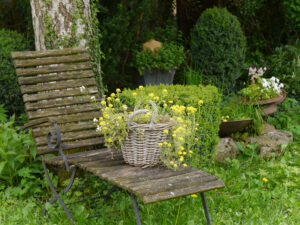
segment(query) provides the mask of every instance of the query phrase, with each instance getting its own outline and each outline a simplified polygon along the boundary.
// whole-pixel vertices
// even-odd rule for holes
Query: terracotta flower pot
[[[256,102],[253,103],[253,105],[258,105],[261,107],[261,111],[263,115],[269,115],[275,113],[277,110],[277,105],[283,102],[285,99],[287,95],[287,92],[283,89],[282,88],[281,95],[278,96],[273,98],[264,100],[260,100]],[[246,99],[242,98],[242,102],[245,102],[245,100]],[[247,100],[247,103],[249,103],[249,100]]]

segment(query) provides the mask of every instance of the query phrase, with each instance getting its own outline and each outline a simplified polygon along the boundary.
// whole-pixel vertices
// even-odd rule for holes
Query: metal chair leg
[[[206,203],[205,196],[203,192],[201,192],[201,197],[204,210],[207,222],[208,225],[211,225],[210,217],[209,214]]]
[[[48,202],[52,203],[56,201],[57,200],[63,208],[69,219],[72,225],[73,223],[74,225],[74,221],[69,210],[66,206],[64,202],[62,200],[59,195],[56,191],[50,178],[48,170],[46,165],[42,157],[42,162],[43,166],[47,181],[48,181],[49,186],[51,190],[54,195],[54,197]],[[75,176],[76,171],[76,167],[75,167],[71,177],[73,180],[70,180],[69,184],[67,187],[64,191],[67,192],[70,188],[70,187],[74,180]],[[46,209],[43,210],[43,215],[47,214],[46,213]]]
[[[116,190],[119,188],[117,186],[113,186],[110,190],[107,190],[109,191],[105,194],[103,203],[105,204],[109,199],[111,194]]]
[[[133,205],[135,215],[136,219],[137,225],[141,225],[140,217],[139,215],[138,208],[138,204],[135,197],[131,192],[130,195]]]

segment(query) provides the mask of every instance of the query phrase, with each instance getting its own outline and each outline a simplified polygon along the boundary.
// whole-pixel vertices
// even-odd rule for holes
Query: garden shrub
[[[14,116],[7,120],[6,111],[3,107],[3,105],[0,105],[0,189],[9,188],[12,190],[12,194],[16,196],[20,196],[36,194],[40,194],[45,191],[46,183],[42,178],[43,170],[41,162],[35,158],[36,156],[36,146],[30,133],[20,132],[18,131],[18,127],[14,127]]]
[[[281,82],[285,84],[285,89],[289,94],[289,96],[294,97],[300,101],[300,39],[293,45],[287,45],[276,48],[274,54],[268,58],[268,65],[269,69],[266,73],[267,76],[274,76],[280,79]]]
[[[239,22],[238,19],[224,8],[213,7],[204,11],[198,20],[191,32],[191,56],[193,65],[203,76],[204,83],[210,82],[218,86],[222,86],[225,90],[234,86],[235,81],[241,74],[241,70],[243,66],[245,57],[246,39],[244,35]]]
[[[24,110],[24,106],[21,95],[19,86],[17,82],[17,77],[15,71],[10,53],[13,51],[20,51],[29,50],[29,44],[22,35],[14,31],[4,30],[6,29],[1,29],[0,32],[0,101],[8,111],[10,115],[14,114],[20,115]]]
[[[190,85],[192,86],[174,85],[161,85],[159,86],[148,86],[144,88],[140,88],[135,90],[131,90],[127,89],[122,92],[120,96],[121,100],[126,104],[133,106],[137,104],[135,96],[139,95],[140,96],[143,91],[143,96],[147,96],[151,93],[156,93],[154,94],[160,98],[159,104],[160,103],[159,107],[163,107],[163,104],[173,105],[174,104],[187,106],[200,107],[196,115],[198,126],[197,134],[198,140],[197,144],[193,148],[194,156],[189,165],[199,168],[205,166],[210,162],[213,151],[218,141],[218,134],[220,122],[220,109],[221,95],[216,87],[212,86],[198,86]],[[166,95],[161,91],[166,88],[168,94]]]

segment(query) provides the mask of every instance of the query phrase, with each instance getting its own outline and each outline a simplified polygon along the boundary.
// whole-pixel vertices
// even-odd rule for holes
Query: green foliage
[[[1,29],[0,32],[0,101],[5,107],[10,115],[14,113],[18,115],[24,111],[24,107],[19,87],[17,82],[17,78],[10,53],[13,51],[20,51],[29,50],[29,43],[24,39],[23,35],[16,33],[18,32]]]
[[[150,69],[154,68],[157,69],[170,71],[173,69],[178,69],[181,64],[184,60],[184,50],[183,46],[179,46],[173,43],[163,43],[162,48],[154,52],[148,49],[145,51],[136,51],[136,65],[141,75],[145,69]]]
[[[160,107],[164,107],[163,104],[171,105],[175,104],[176,105],[191,106],[196,108],[200,107],[195,116],[196,123],[198,124],[196,131],[195,137],[197,141],[191,148],[194,153],[190,163],[189,164],[197,168],[203,167],[206,163],[210,163],[211,156],[218,141],[218,134],[220,122],[220,107],[221,95],[215,86],[193,86],[171,85],[161,85],[159,86],[148,86],[143,89],[144,96],[149,96],[149,94],[154,93],[161,99],[162,99],[166,102],[162,102]],[[135,94],[133,94],[139,90],[124,90],[120,97],[121,101],[131,106],[137,105]],[[169,93],[164,97],[162,90],[165,88]]]
[[[286,12],[286,17],[290,22],[293,25],[297,28],[300,29],[300,2],[297,0],[284,0],[283,3],[285,10],[286,8],[287,14]]]
[[[176,42],[178,38],[176,22],[172,13],[173,11],[172,0],[159,1],[151,0],[130,0],[126,1],[116,0],[102,0],[97,3],[99,14],[100,29],[102,34],[102,44],[101,48],[104,53],[105,57],[102,61],[103,79],[109,91],[113,91],[117,88],[131,88],[136,87],[137,80],[139,77],[135,64],[134,52],[140,49],[143,43],[150,39],[154,39],[163,42]]]
[[[8,120],[5,115],[5,111],[0,104],[0,190],[7,187],[11,194],[18,197],[32,195],[40,195],[46,190],[46,182],[41,178],[43,174],[43,169],[40,161],[36,159],[36,148],[31,135],[24,132],[18,132],[18,127],[14,127],[14,117],[12,117]]]
[[[278,106],[278,110],[272,117],[268,117],[268,123],[272,124],[273,125],[278,129],[282,129],[287,130],[293,133],[294,137],[294,140],[299,142],[300,140],[300,123],[299,125],[300,117],[300,113],[299,115],[300,109],[300,105],[299,101],[296,100],[291,98],[287,98],[285,101]]]
[[[289,93],[289,96],[294,97],[300,100],[300,39],[293,45],[289,45],[278,47],[275,50],[274,54],[269,57],[267,61],[267,66],[268,64],[269,69],[266,73],[267,76],[275,76],[279,78],[283,82],[285,86],[285,90]]]
[[[201,74],[208,79],[213,81],[214,84],[222,83],[224,89],[233,87],[236,79],[241,75],[241,70],[243,66],[245,55],[246,40],[240,25],[239,20],[224,8],[218,8],[214,8],[208,9],[203,12],[191,32],[191,51],[192,63]]]

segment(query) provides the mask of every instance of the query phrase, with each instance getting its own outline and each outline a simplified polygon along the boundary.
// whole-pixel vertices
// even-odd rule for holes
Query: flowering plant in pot
[[[139,51],[135,52],[136,66],[140,74],[144,76],[144,80],[146,85],[159,85],[160,83],[165,84],[172,84],[176,68],[177,69],[181,65],[185,58],[184,54],[184,50],[183,46],[172,43],[161,43],[154,40],[149,40],[151,41],[146,42],[143,47],[143,51]],[[156,47],[151,49],[151,43],[154,43]]]
[[[153,166],[162,163],[169,168],[176,170],[187,166],[186,162],[192,156],[193,152],[189,150],[193,143],[190,139],[193,138],[194,130],[196,126],[195,121],[195,114],[197,108],[171,104],[163,103],[163,100],[153,93],[146,96],[135,95],[139,104],[134,106],[134,112],[131,108],[133,107],[122,103],[120,96],[120,90],[118,89],[117,93],[113,93],[103,101],[101,101],[102,109],[101,109],[103,116],[98,119],[93,119],[97,125],[97,131],[104,135],[105,140],[105,144],[108,148],[115,149],[122,151],[123,158],[128,163],[137,166]],[[151,151],[155,148],[159,150],[159,160],[155,162],[151,162],[149,165],[145,164],[135,164],[128,160],[126,151],[129,149],[131,151],[141,148],[138,146],[141,146],[143,152]],[[126,144],[132,144],[131,139],[135,138],[134,142],[140,142],[133,148],[126,146]],[[155,137],[155,141],[147,139],[149,135]],[[164,88],[162,95],[167,95],[168,91]],[[142,152],[134,157],[138,157],[144,153]]]
[[[263,114],[269,114],[274,113],[277,109],[276,105],[282,102],[286,97],[286,93],[284,89],[283,90],[284,86],[277,77],[266,78],[262,78],[263,75],[267,68],[258,68],[260,69],[253,68],[249,68],[249,74],[251,78],[252,83],[247,87],[241,90],[240,93],[244,96],[244,100],[245,100],[254,104],[261,105],[263,106],[262,111]]]

